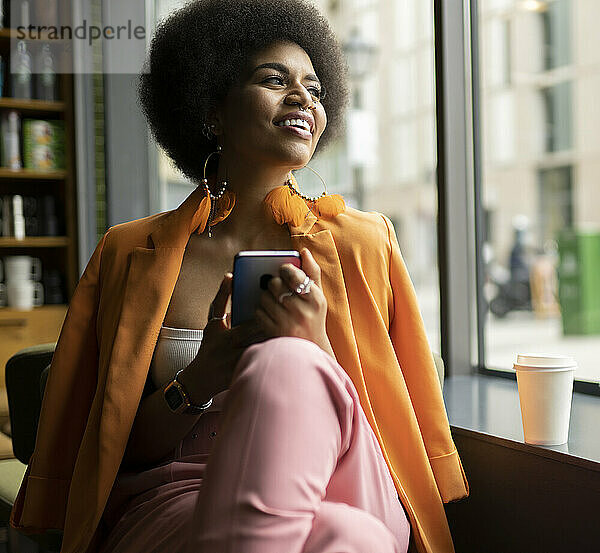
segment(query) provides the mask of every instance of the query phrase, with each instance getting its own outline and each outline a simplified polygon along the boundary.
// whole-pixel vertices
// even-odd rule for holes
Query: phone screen
[[[261,293],[267,289],[269,280],[274,277],[279,275],[279,267],[286,263],[291,263],[301,269],[301,261],[299,252],[286,250],[255,250],[253,251],[242,251],[235,255],[234,261],[232,291],[232,302],[231,325],[235,326],[255,318],[255,311],[259,307]]]

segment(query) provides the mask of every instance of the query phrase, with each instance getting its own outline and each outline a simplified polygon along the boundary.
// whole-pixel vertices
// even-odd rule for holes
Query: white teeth
[[[274,123],[279,127],[287,127],[292,126],[301,127],[306,130],[310,132],[310,125],[308,121],[304,121],[304,119],[287,119],[284,121],[279,121],[279,123]]]
[[[277,126],[298,126],[310,131],[310,125],[307,121],[300,119],[292,119],[290,120],[286,120],[276,123]]]

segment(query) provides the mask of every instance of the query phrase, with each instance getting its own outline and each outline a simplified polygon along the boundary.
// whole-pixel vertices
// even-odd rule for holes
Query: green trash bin
[[[566,229],[559,234],[558,242],[560,259],[559,266],[559,298],[562,316],[563,334],[568,335],[578,335],[600,334],[600,230],[588,230]]]

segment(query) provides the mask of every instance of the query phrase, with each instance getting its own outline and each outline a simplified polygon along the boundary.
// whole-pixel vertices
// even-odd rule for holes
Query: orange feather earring
[[[324,186],[324,192],[319,196],[315,197],[305,196],[299,192],[297,181],[291,171],[286,183],[275,188],[268,193],[262,201],[266,211],[271,213],[275,221],[281,225],[288,223],[293,226],[299,226],[305,219],[309,211],[313,212],[317,217],[329,218],[337,215],[345,210],[345,202],[342,196],[338,194],[327,194],[326,184],[320,175],[310,167],[305,166],[320,178]],[[210,156],[216,153],[222,153],[222,148],[218,146],[217,151],[210,154],[206,160],[204,168],[204,177],[202,181],[205,191],[205,196],[200,203],[194,215],[192,228],[196,228],[196,233],[201,234],[208,226],[208,235],[212,238],[211,227],[224,220],[231,212],[235,206],[236,198],[235,192],[227,189],[227,181],[223,181],[222,186],[217,194],[212,194],[208,186],[208,181],[206,177],[206,167]]]
[[[338,194],[327,194],[326,184],[320,175],[312,168],[305,166],[309,170],[313,171],[321,180],[324,186],[324,192],[318,197],[305,196],[299,192],[297,182],[294,176],[291,172],[286,184],[277,187],[268,193],[264,200],[265,206],[270,209],[276,222],[280,224],[289,223],[293,226],[299,226],[305,218],[309,210],[319,217],[327,218],[336,216],[345,210],[345,202],[342,196]]]

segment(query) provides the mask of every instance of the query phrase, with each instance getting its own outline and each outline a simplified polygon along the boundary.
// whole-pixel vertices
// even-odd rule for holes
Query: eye
[[[283,85],[284,84],[284,80],[282,77],[278,76],[272,76],[267,78],[262,82],[266,82],[274,80],[279,81],[277,84]]]
[[[315,100],[321,100],[325,97],[325,92],[324,88],[320,88],[311,86],[312,87],[307,87],[307,89],[311,95]]]
[[[312,98],[316,101],[321,101],[326,95],[326,91],[324,85],[319,86],[309,86],[305,89],[311,94]],[[279,86],[284,86],[286,83],[286,79],[280,76],[275,75],[268,77],[261,82],[275,84]]]

